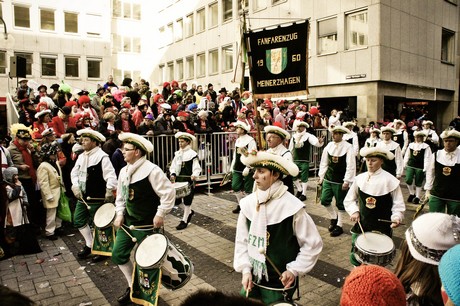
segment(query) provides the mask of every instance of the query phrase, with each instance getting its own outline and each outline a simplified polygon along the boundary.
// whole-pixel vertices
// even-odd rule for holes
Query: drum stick
[[[81,202],[85,204],[88,210],[90,210],[90,206],[85,202],[83,198],[78,199],[82,201]]]
[[[396,223],[392,221],[391,220],[379,219],[378,219],[379,222],[392,223]],[[399,223],[399,225],[405,225],[405,223]]]
[[[366,238],[365,233],[359,220],[357,221],[362,232],[364,238]]]
[[[104,198],[95,198],[88,196],[87,199],[88,201],[92,200],[99,201],[103,201],[106,199]]]
[[[137,238],[132,236],[128,231],[128,230],[123,227],[126,225],[122,225],[121,228],[124,232],[125,230],[125,233],[131,238],[132,242],[135,242],[133,243],[137,242]]]
[[[134,230],[140,228],[152,228],[155,226],[151,225],[141,225],[137,226],[131,225],[129,227],[130,230]]]
[[[268,256],[265,251],[265,248],[261,247],[260,249],[259,247],[259,253],[264,255],[267,260],[279,276],[281,277],[282,275],[278,268],[276,267],[272,261]]]

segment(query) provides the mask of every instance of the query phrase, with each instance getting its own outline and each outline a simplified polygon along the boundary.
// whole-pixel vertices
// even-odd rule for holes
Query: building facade
[[[273,27],[295,21],[308,19],[311,26],[309,40],[309,94],[308,101],[319,104],[326,114],[333,108],[346,109],[362,123],[374,120],[381,121],[402,115],[409,121],[424,115],[437,122],[438,129],[444,128],[458,113],[459,65],[458,47],[459,9],[457,0],[419,0],[415,1],[367,0],[248,0],[245,9],[247,13],[247,28],[254,30]],[[229,0],[204,1],[163,1],[155,6],[158,12],[158,37],[159,61],[153,72],[152,78],[158,86],[164,81],[176,80],[203,84],[213,83],[214,88],[239,86],[232,82],[237,76],[234,72],[238,58],[242,9],[242,2]]]

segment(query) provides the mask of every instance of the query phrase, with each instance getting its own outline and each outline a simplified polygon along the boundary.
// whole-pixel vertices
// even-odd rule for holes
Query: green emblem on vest
[[[393,138],[394,141],[397,141],[398,139],[397,135],[396,137],[395,135]]]
[[[417,156],[418,155],[420,151],[414,150],[413,152],[413,156]]]
[[[452,171],[453,170],[449,167],[443,167],[442,171],[443,175],[448,176],[450,176]]]
[[[376,206],[376,204],[377,200],[373,197],[369,197],[365,199],[366,205],[366,207],[370,209],[374,209]]]
[[[340,158],[336,156],[332,156],[332,159],[331,159],[333,163],[338,163],[339,159]]]
[[[266,66],[269,71],[273,74],[279,74],[286,68],[287,64],[287,48],[275,48],[277,49],[266,50]]]
[[[134,189],[129,189],[129,194],[128,199],[132,201],[134,198]]]

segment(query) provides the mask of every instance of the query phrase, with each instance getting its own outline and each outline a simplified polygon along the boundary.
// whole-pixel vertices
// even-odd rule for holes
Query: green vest
[[[424,167],[424,159],[425,149],[417,150],[410,149],[410,158],[409,156],[408,166],[414,168],[423,169]]]
[[[187,182],[191,183],[191,176],[193,172],[193,161],[197,158],[195,155],[195,157],[188,161],[184,162],[182,162],[181,169],[179,174],[177,174],[176,181],[177,182]]]
[[[435,176],[432,191],[431,189],[431,194],[440,198],[458,201],[460,201],[460,189],[458,185],[458,182],[460,178],[460,164],[456,164],[453,166],[446,166],[440,163],[436,159],[435,164]]]
[[[308,138],[304,143],[303,147],[299,148],[295,148],[295,145],[292,151],[293,159],[295,161],[309,161],[310,155],[311,144],[309,143]]]
[[[242,172],[245,168],[246,167],[241,161],[241,153],[239,153],[241,148],[236,148],[235,153],[235,161],[233,169],[234,170]],[[243,147],[247,149],[248,146]]]
[[[358,187],[358,197],[360,216],[360,221],[364,231],[366,232],[373,231],[378,231],[390,237],[392,236],[392,231],[390,227],[390,224],[378,221],[378,219],[390,220],[391,218],[393,201],[390,193],[384,195],[378,196],[373,196],[363,192]],[[362,233],[358,223],[356,223],[351,230],[354,233]]]
[[[300,250],[300,248],[293,230],[293,216],[290,216],[279,223],[267,226],[267,254],[274,264],[280,271],[284,271],[288,263],[295,260]],[[269,279],[268,283],[264,277],[259,285],[267,286],[273,288],[282,288],[283,286],[279,279],[279,276],[268,261],[266,262]],[[251,222],[248,219],[248,228]]]
[[[345,155],[339,157],[330,155],[331,154],[327,153],[329,162],[328,164],[328,168],[325,175],[325,179],[332,182],[339,183],[343,183],[346,171],[346,154],[343,154]]]
[[[160,204],[160,200],[158,196],[153,189],[151,185],[147,176],[143,179],[137,182],[133,183],[129,185],[129,196],[128,200],[126,204],[126,210],[125,221],[126,225],[148,225],[153,224],[153,219],[157,211],[157,209]]]
[[[382,169],[388,172],[394,176],[396,176],[396,167],[397,169],[396,162],[396,158],[395,158],[392,160],[385,159],[382,165]],[[391,153],[395,154],[396,149],[394,150],[390,150]]]

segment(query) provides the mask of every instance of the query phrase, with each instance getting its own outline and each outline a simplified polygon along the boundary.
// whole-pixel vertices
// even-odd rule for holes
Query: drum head
[[[370,232],[366,232],[364,237],[364,234],[359,235],[355,243],[361,250],[364,250],[370,253],[378,254],[382,254],[391,253],[394,249],[394,245],[393,240],[389,237],[383,234],[376,233]]]
[[[143,268],[149,268],[154,267],[161,264],[166,255],[167,250],[168,246],[168,240],[164,235],[160,234],[154,234],[145,238],[139,245],[136,250],[135,254],[135,258],[136,264]]]
[[[188,185],[188,182],[175,182],[173,185],[176,190],[179,189],[183,188]]]
[[[116,214],[115,209],[115,205],[111,203],[107,203],[103,205],[96,211],[96,212],[94,216],[94,223],[96,227],[100,228],[104,228],[110,225],[114,219],[114,218]]]

